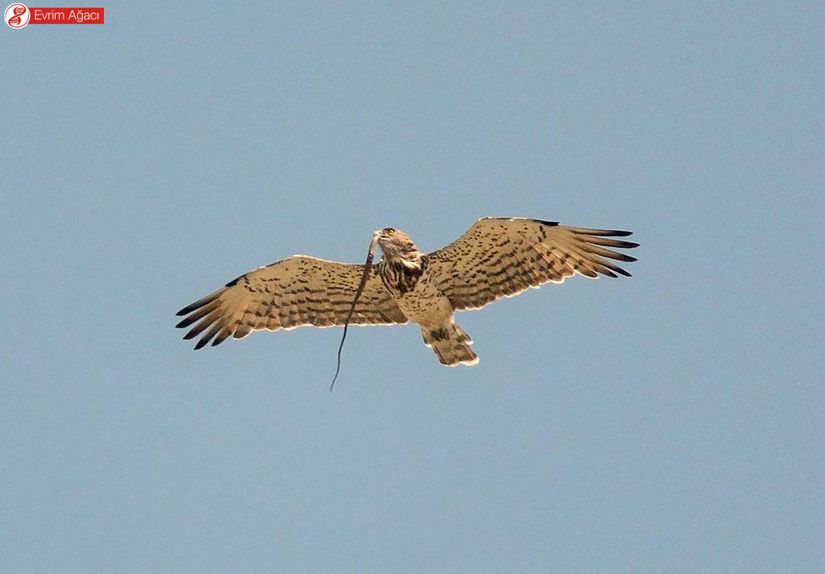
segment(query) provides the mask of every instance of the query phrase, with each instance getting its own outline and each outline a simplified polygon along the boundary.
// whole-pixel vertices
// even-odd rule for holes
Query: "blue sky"
[[[0,30],[6,73],[0,87],[2,269],[0,424],[2,440],[0,570],[7,572],[821,572],[825,569],[823,296],[822,246],[825,232],[825,10],[821,3],[379,3],[245,3],[236,7],[188,3],[107,3],[104,26],[34,26]],[[459,316],[482,360],[476,368],[441,368],[415,327],[351,329],[335,394],[328,391],[340,329],[264,333],[195,353],[174,327],[176,310],[252,268],[297,252],[360,263],[376,227],[399,226],[427,251],[449,242],[484,215],[530,216],[580,226],[632,229],[640,244],[630,279],[572,280]]]

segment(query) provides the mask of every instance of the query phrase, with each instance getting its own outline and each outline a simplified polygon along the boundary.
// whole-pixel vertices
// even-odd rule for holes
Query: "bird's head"
[[[374,236],[378,244],[381,248],[385,258],[390,262],[400,262],[408,267],[420,267],[421,253],[408,235],[402,231],[394,228],[385,228],[374,232]]]

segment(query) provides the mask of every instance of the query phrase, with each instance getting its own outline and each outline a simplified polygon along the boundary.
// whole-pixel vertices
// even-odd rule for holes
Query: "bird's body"
[[[377,232],[378,243],[385,254],[378,266],[383,285],[388,290],[401,311],[408,320],[420,326],[425,344],[433,349],[442,364],[453,366],[460,364],[472,365],[478,362],[478,357],[470,346],[472,340],[454,322],[454,309],[449,299],[438,287],[436,274],[429,271],[429,258],[421,253],[406,234],[392,228],[386,228]]]
[[[447,298],[442,295],[434,283],[430,274],[426,272],[426,268],[410,269],[400,264],[392,264],[382,260],[378,268],[382,283],[389,292],[401,311],[407,319],[424,327],[431,327],[437,325],[452,313],[452,309]]]
[[[301,255],[290,257],[240,276],[221,289],[181,310],[177,315],[188,315],[176,326],[185,327],[195,324],[185,337],[189,339],[204,333],[196,345],[196,350],[211,342],[215,346],[228,337],[241,338],[253,331],[288,329],[303,325],[326,326],[344,326],[351,306],[350,324],[383,325],[411,322],[420,325],[425,344],[433,349],[441,363],[449,366],[475,364],[479,358],[471,348],[472,340],[454,321],[454,311],[476,309],[502,297],[508,297],[548,282],[560,283],[575,273],[594,278],[601,274],[613,277],[630,274],[606,259],[634,262],[633,257],[606,248],[634,248],[636,243],[614,239],[630,232],[563,227],[554,222],[520,218],[482,218],[454,243],[429,254],[423,254],[406,234],[391,227],[374,232],[373,240],[384,252],[381,261],[366,272],[362,295],[352,307],[365,266],[334,262]]]

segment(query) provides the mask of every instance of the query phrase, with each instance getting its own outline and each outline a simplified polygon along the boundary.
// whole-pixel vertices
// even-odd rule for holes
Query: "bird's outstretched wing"
[[[531,287],[537,287],[548,282],[560,283],[576,273],[592,278],[602,275],[613,277],[631,275],[609,259],[627,262],[636,261],[634,257],[608,249],[609,247],[622,249],[638,247],[636,243],[613,238],[628,236],[632,232],[566,227],[553,222],[521,218],[483,218],[478,220],[455,242],[428,255],[428,267],[441,291],[449,298],[456,310],[479,308],[500,298],[513,296]]]
[[[184,338],[189,340],[202,334],[194,349],[200,349],[212,340],[213,347],[231,336],[238,340],[253,331],[289,329],[306,325],[326,327],[344,324],[364,269],[363,265],[339,263],[302,255],[296,255],[249,272],[229,282],[226,286],[180,310],[177,316],[187,316],[176,326],[182,329],[194,324]],[[385,325],[406,323],[407,319],[383,286],[376,267],[372,267],[366,284],[349,324],[360,325]]]

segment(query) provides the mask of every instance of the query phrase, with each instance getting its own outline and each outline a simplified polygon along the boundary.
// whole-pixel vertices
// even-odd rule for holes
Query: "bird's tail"
[[[432,348],[441,363],[447,366],[456,366],[460,364],[469,365],[475,365],[480,359],[470,346],[473,341],[462,328],[452,323],[434,330],[422,329],[422,333],[425,345]]]

